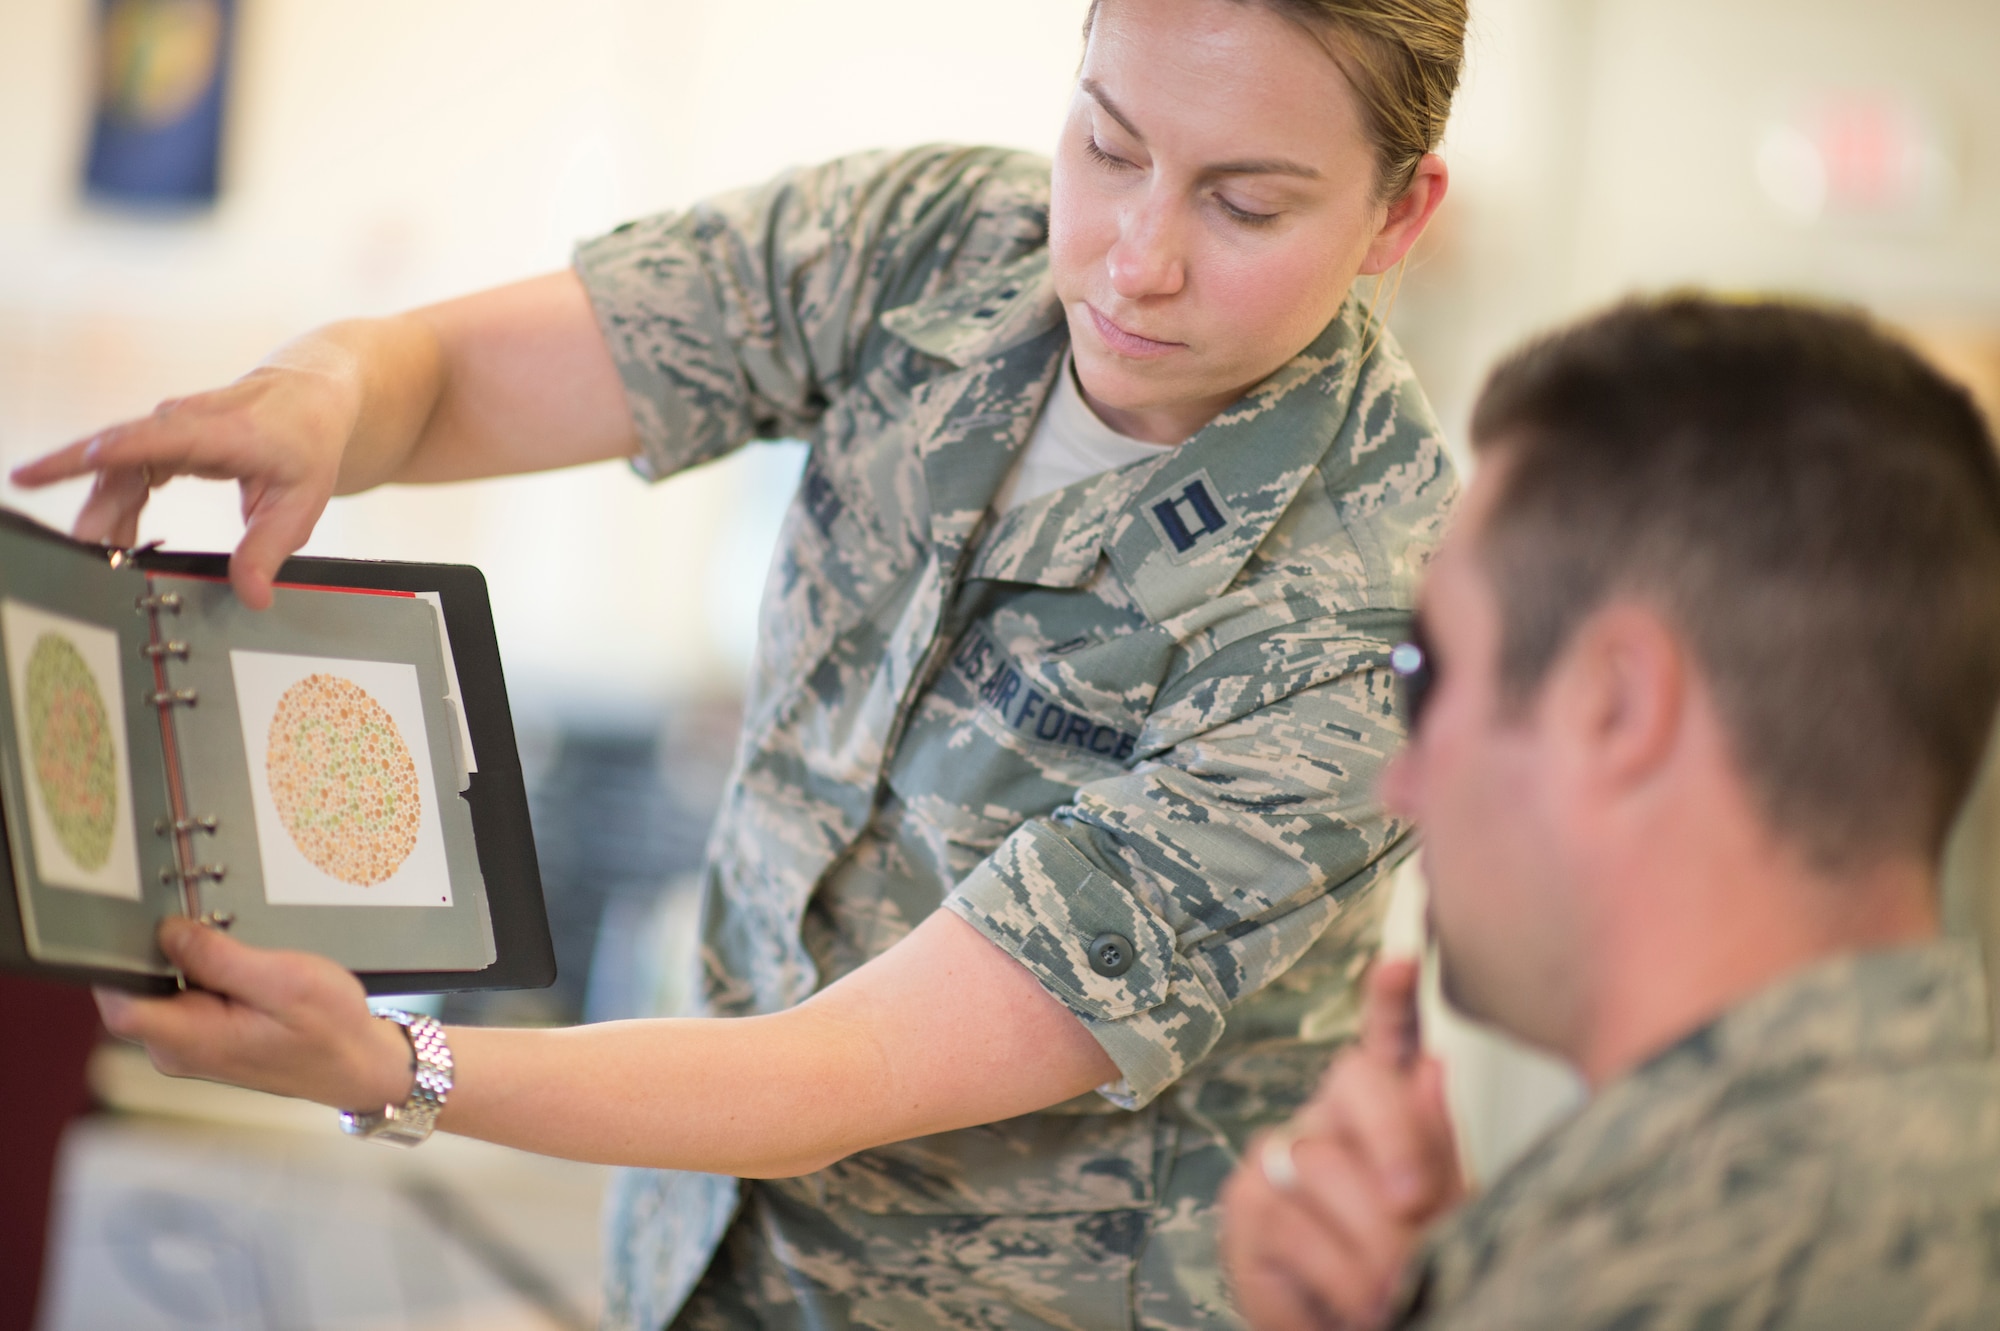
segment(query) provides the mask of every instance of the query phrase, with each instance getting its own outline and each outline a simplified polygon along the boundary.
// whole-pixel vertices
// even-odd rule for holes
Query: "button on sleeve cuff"
[[[1134,1108],[1147,1102],[1215,1044],[1224,1026],[1222,1003],[1188,959],[1177,954],[1173,932],[1129,888],[1098,868],[1047,823],[1032,820],[1007,840],[994,855],[967,876],[944,904],[1031,971],[1050,992],[1077,1013],[1125,1076],[1122,1081],[1099,1089],[1116,1104]]]

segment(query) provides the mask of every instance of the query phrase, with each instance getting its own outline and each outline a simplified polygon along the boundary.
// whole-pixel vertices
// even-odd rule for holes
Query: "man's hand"
[[[1383,1324],[1409,1258],[1427,1225],[1461,1200],[1465,1191],[1444,1096],[1441,1066],[1421,1054],[1416,1001],[1419,969],[1414,961],[1380,961],[1368,980],[1361,1039],[1332,1064],[1314,1097],[1289,1124],[1256,1138],[1223,1192],[1222,1254],[1239,1308],[1257,1331],[1375,1328]]]
[[[147,999],[101,988],[95,993],[106,1027],[115,1035],[144,1044],[156,1068],[171,1075],[221,1081],[353,1110],[373,1110],[405,1100],[412,1085],[410,1046],[398,1027],[371,1017],[360,981],[333,962],[313,954],[258,950],[181,917],[164,920],[159,933],[162,950],[197,988],[170,998]]]

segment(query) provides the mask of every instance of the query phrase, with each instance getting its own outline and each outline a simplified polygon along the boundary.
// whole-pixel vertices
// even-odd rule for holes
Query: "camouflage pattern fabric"
[[[1011,151],[932,148],[842,160],[677,214],[635,223],[581,249],[576,260],[633,403],[647,476],[662,477],[759,437],[799,435],[811,448],[768,587],[738,766],[711,841],[702,927],[704,1013],[725,1016],[781,1011],[883,952],[939,907],[954,911],[1023,963],[1091,1028],[1123,1074],[1098,1094],[1028,1117],[866,1152],[804,1179],[744,1184],[705,1176],[628,1172],[612,1201],[610,1324],[651,1330],[668,1321],[706,1268],[684,1325],[1179,1327],[1232,1324],[1213,1256],[1213,1195],[1249,1132],[1290,1112],[1352,1023],[1353,983],[1375,935],[1383,878],[1409,841],[1375,801],[1376,776],[1401,737],[1387,664],[1455,484],[1438,429],[1394,343],[1371,340],[1353,303],[1310,347],[1178,450],[1080,481],[995,518],[990,502],[1024,447],[1068,345],[1047,272],[1048,164]],[[1088,948],[1106,934],[1121,941],[1130,968],[1100,975]]]
[[[1942,943],[1825,962],[1756,996],[1605,1090],[1434,1235],[1413,1271],[1411,1304],[1396,1325],[1428,1331],[1570,1328],[1580,1331],[1878,1331],[1882,1328],[1983,1329],[2000,1326],[2000,1071],[1989,1038],[1984,980],[1975,954],[1959,943]]]

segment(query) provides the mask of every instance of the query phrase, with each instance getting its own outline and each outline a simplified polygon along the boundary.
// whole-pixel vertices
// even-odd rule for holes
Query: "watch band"
[[[431,1016],[385,1008],[374,1015],[401,1026],[413,1052],[414,1081],[409,1097],[401,1105],[387,1105],[379,1112],[341,1111],[340,1128],[350,1135],[389,1145],[412,1148],[428,1138],[453,1086],[453,1059],[441,1024]]]

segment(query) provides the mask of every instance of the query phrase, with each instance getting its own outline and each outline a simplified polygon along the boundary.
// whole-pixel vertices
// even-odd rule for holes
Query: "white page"
[[[267,900],[277,905],[449,907],[452,897],[418,675],[411,664],[232,650],[231,655]],[[321,758],[362,742],[377,746],[372,762],[344,770]],[[333,736],[331,747],[295,744],[288,739],[309,723],[315,736]],[[282,707],[291,726],[281,735],[273,729]],[[356,798],[375,803],[355,813]],[[413,817],[405,801],[419,802]]]
[[[447,698],[452,710],[461,760],[461,790],[465,789],[464,777],[479,770],[462,701],[463,695],[445,622],[441,594],[421,591],[414,594],[434,607],[448,690]]]
[[[0,602],[0,614],[36,871],[46,885],[136,901],[142,898],[132,800],[132,777],[125,723],[126,694],[117,633],[8,598]],[[54,717],[30,701],[31,678],[58,681],[65,700]],[[67,745],[47,729],[51,723],[65,727],[73,739]]]

